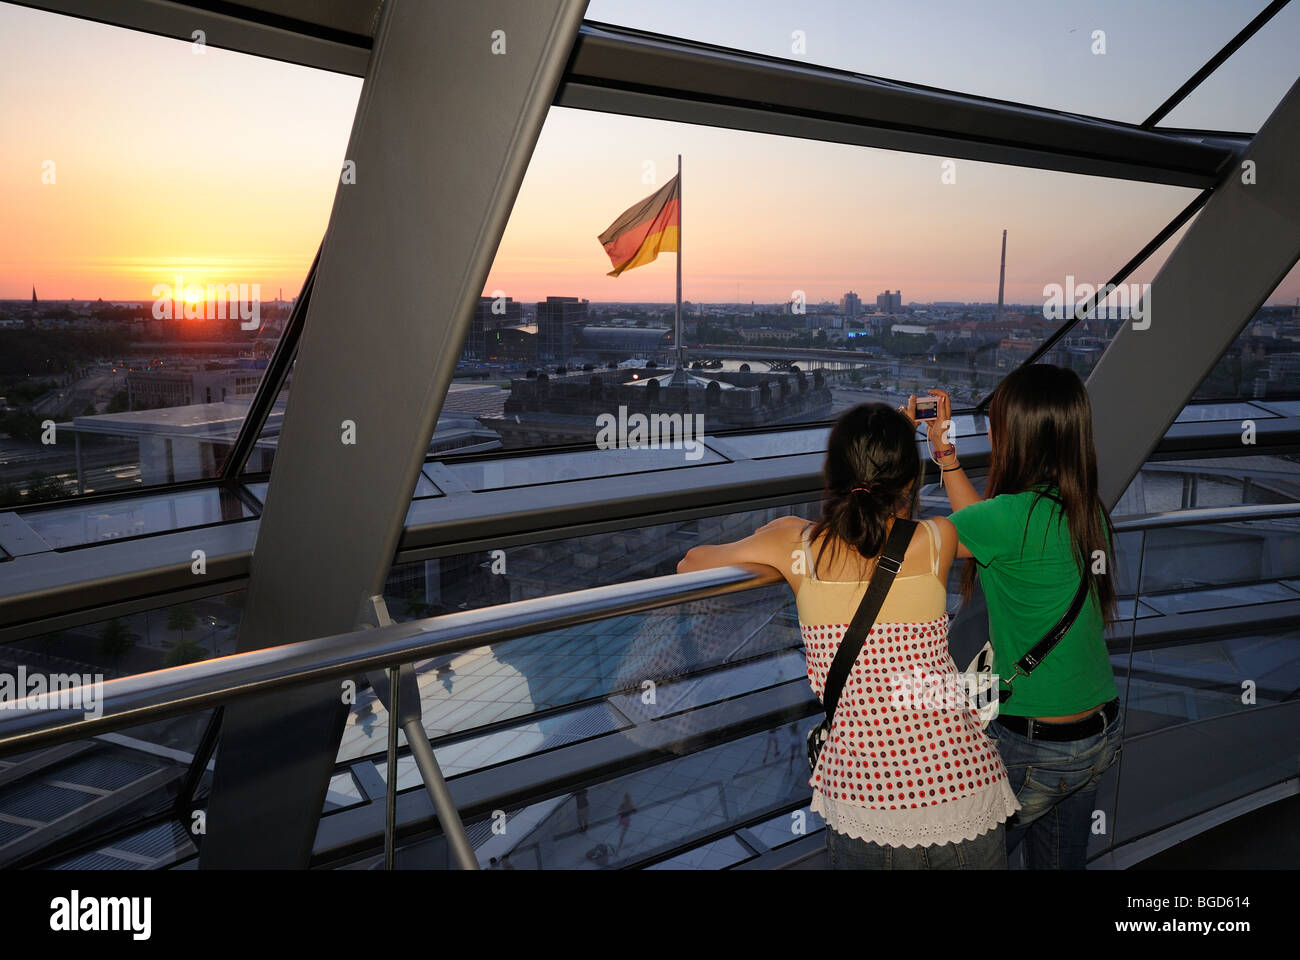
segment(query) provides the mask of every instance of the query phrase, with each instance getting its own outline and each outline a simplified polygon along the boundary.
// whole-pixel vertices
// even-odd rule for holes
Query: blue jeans
[[[1025,865],[1029,869],[1084,869],[1097,792],[1103,774],[1117,760],[1121,747],[1124,714],[1121,708],[1103,733],[1079,740],[1061,742],[1031,739],[1011,731],[995,719],[986,732],[994,738],[1007,769],[1010,785],[1022,807],[1007,824],[1007,847],[1009,856],[1023,840]]]
[[[999,824],[972,840],[938,845],[910,847],[894,847],[870,842],[838,833],[828,827],[826,831],[828,855],[831,869],[899,870],[904,869],[949,869],[968,870],[1007,869],[1007,852],[1004,823]]]

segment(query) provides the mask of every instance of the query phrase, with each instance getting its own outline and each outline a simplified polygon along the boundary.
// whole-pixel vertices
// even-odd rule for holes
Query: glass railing
[[[1142,528],[1143,521],[1121,522],[1118,554],[1124,618],[1110,629],[1109,647],[1125,710],[1124,750],[1101,788],[1098,807],[1106,813],[1106,832],[1094,834],[1089,854],[1095,857],[1250,796],[1296,776],[1296,744],[1300,742],[1300,516],[1293,505],[1275,507],[1277,516],[1241,521],[1228,509],[1196,522],[1206,511],[1188,512],[1179,525]]]
[[[504,636],[500,641],[419,660],[423,724],[441,768],[454,781],[528,761],[536,777],[554,755],[566,764],[618,741],[622,759],[596,777],[578,775],[572,788],[514,783],[503,801],[506,831],[475,813],[467,826],[475,857],[484,868],[615,866],[713,867],[738,865],[781,845],[754,832],[790,818],[790,841],[815,832],[820,825],[794,815],[810,798],[799,737],[814,712],[790,597],[778,584],[605,618],[593,613],[577,626]],[[1110,630],[1109,647],[1127,712],[1124,754],[1102,783],[1097,806],[1106,816],[1089,852],[1095,858],[1293,777],[1300,726],[1300,507],[1291,504],[1194,511],[1120,521],[1115,565],[1123,618]],[[363,697],[349,723],[322,815],[344,815],[361,803],[381,802],[388,769],[384,707]],[[180,741],[149,740],[133,730],[76,742],[110,754],[123,786],[153,777],[202,788],[201,722],[195,720]],[[660,530],[663,550],[645,566],[643,531],[624,542],[626,572],[641,578],[658,573],[695,543],[728,540],[771,519],[770,511],[750,511]],[[58,820],[72,758],[50,753],[25,780],[53,789],[34,818],[30,791],[0,791],[0,819],[10,831],[17,818]],[[721,708],[768,694],[784,695],[780,712],[767,700],[741,725],[720,723]],[[397,864],[439,866],[438,840],[421,840],[397,850]],[[579,557],[616,534],[544,544],[549,556]],[[398,758],[395,790],[419,790],[423,778],[408,753]],[[544,576],[529,588],[505,591],[557,601],[557,582]],[[585,583],[605,582],[616,564],[579,564]],[[0,783],[14,779],[17,766],[40,753],[0,760]],[[121,750],[141,750],[156,761],[150,769],[134,770]],[[545,617],[564,615],[553,603]],[[478,616],[503,616],[500,606]],[[619,590],[640,589],[633,578]],[[156,816],[141,829],[158,830]]]
[[[803,668],[789,659],[800,646],[792,598],[782,585],[566,628],[415,664],[426,732],[432,739],[453,738],[445,761],[464,771],[518,757],[528,744],[539,750],[556,742],[549,726],[569,724],[580,713],[584,718],[579,726],[599,733],[619,724],[599,707],[580,706],[608,702],[620,716],[635,718],[644,682],[657,684],[660,703],[694,704],[763,686],[773,677],[802,676]],[[390,574],[386,601],[395,620],[411,619],[561,593],[565,591],[674,573],[681,557],[694,545],[739,539],[778,516],[811,514],[813,504],[735,513],[400,565]],[[388,717],[372,691],[361,692],[348,720],[338,756],[340,763],[384,752]]]

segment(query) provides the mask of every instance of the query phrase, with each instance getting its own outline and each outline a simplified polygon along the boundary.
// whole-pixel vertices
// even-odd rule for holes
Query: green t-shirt
[[[1079,583],[1079,567],[1067,524],[1056,501],[1032,491],[1002,495],[967,506],[950,516],[961,542],[978,562],[978,576],[987,601],[995,672],[1004,677],[1012,675],[1014,663],[1055,625],[1068,609]],[[1001,712],[1016,716],[1060,716],[1078,713],[1116,698],[1118,694],[1105,642],[1103,618],[1095,596],[1088,599],[1070,630],[1030,676],[1015,678],[1012,698],[1001,706]]]

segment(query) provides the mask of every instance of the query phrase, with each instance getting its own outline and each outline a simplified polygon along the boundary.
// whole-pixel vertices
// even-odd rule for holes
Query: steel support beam
[[[1229,141],[1207,136],[1188,136],[866,76],[845,71],[599,24],[584,24],[556,105],[917,153],[1202,188],[1214,184],[1234,153]]]
[[[1300,257],[1300,97],[1300,83],[1296,82],[1263,126],[1238,165],[1231,169],[1150,285],[1148,318],[1122,327],[1087,380],[1097,433],[1101,496],[1109,506],[1117,501],[1185,404],[1227,348]]]
[[[382,0],[356,0],[346,3],[322,3],[318,0],[284,0],[276,5],[282,12],[255,9],[245,4],[230,3],[207,8],[179,0],[59,0],[11,0],[17,4],[193,43],[195,31],[201,31],[205,45],[362,77],[370,55],[371,33]]]
[[[357,625],[367,598],[382,591],[425,454],[463,339],[586,6],[585,0],[465,0],[435,4],[419,0],[386,0],[346,156],[355,163],[355,183],[340,183],[323,247],[250,572],[249,594],[237,642],[240,652],[351,630]],[[336,681],[231,705],[223,722],[200,861],[204,867],[306,867],[347,711]]]
[[[1242,142],[1236,135],[1150,128],[948,91],[610,25],[584,24],[555,103],[561,106],[934,155],[1203,188],[1211,185]],[[201,28],[209,45],[355,75],[363,73],[379,0],[244,0],[230,3],[172,0],[16,0],[22,4],[185,40]],[[1243,36],[1265,22],[1258,18]]]

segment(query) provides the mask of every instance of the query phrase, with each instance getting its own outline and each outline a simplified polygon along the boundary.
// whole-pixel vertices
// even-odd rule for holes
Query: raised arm
[[[951,424],[951,404],[949,395],[941,389],[932,389],[927,392],[938,399],[938,414],[934,420],[925,422],[930,445],[941,470],[943,485],[953,512],[982,500],[960,465],[953,439],[947,435]],[[905,412],[916,424],[916,396],[910,396]]]

